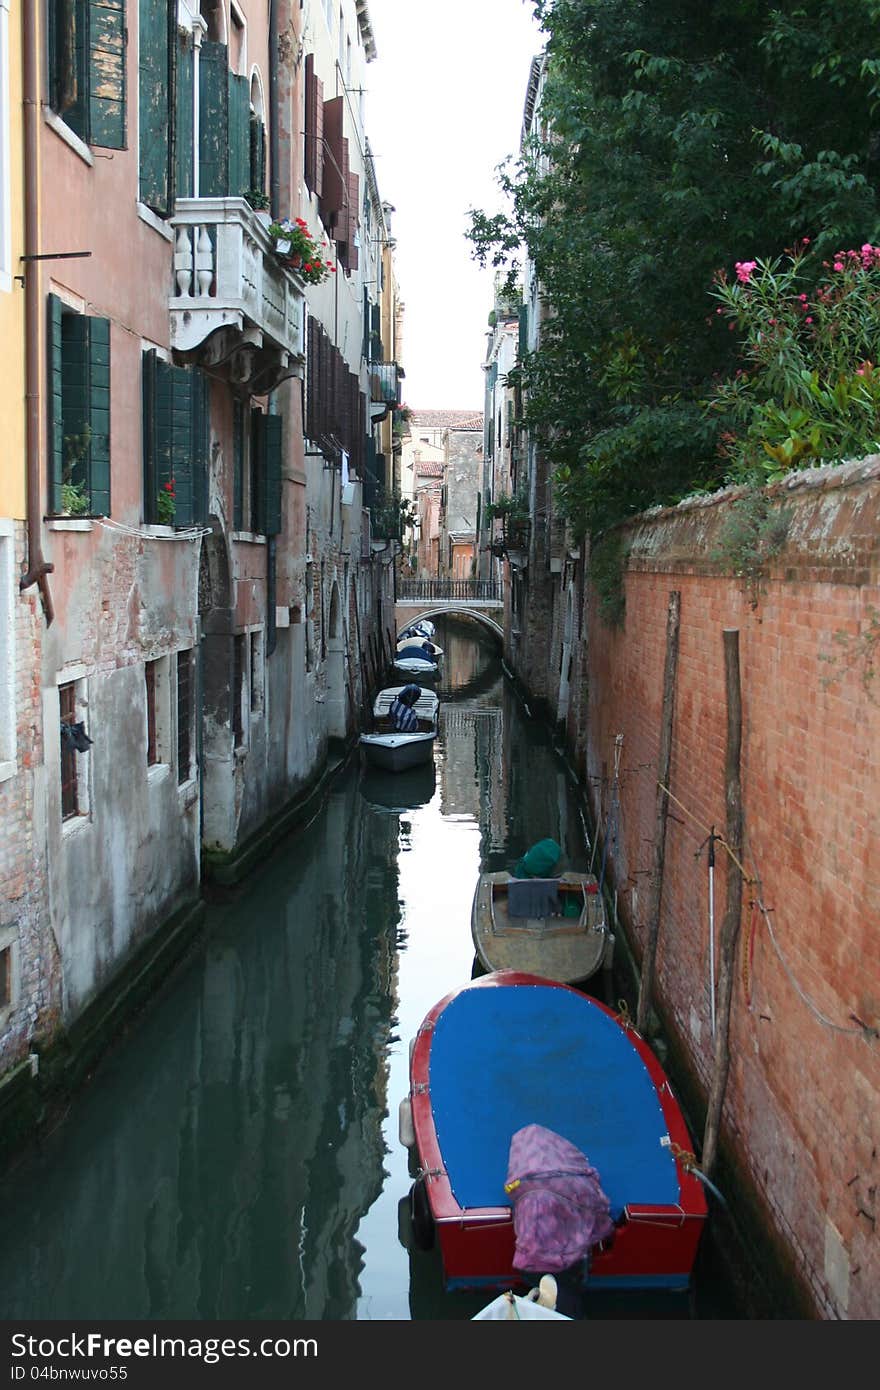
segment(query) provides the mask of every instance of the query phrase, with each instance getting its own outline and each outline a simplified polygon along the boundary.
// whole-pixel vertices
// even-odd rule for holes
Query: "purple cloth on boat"
[[[609,1200],[601,1186],[598,1173],[579,1149],[564,1137],[538,1124],[531,1124],[515,1132],[511,1138],[506,1186],[513,1210],[515,1238],[514,1269],[535,1272],[559,1272],[576,1264],[613,1231]]]

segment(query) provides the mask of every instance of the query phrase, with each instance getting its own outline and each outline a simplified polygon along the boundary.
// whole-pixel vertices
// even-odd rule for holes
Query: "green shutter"
[[[232,196],[243,196],[250,189],[249,128],[250,111],[249,96],[249,84],[247,78],[228,72],[228,109],[229,137],[227,153],[227,191]]]
[[[63,427],[62,447],[63,451],[62,482],[80,487],[88,493],[88,462],[91,444],[89,347],[88,343],[89,323],[87,316],[75,313],[63,313],[61,319],[61,372]]]
[[[161,215],[171,210],[172,99],[177,53],[177,0],[167,0],[157,4],[155,0],[140,0],[139,63],[139,89],[140,201]]]
[[[244,418],[244,406],[242,400],[235,398],[233,402],[233,530],[241,532],[244,528],[244,510],[243,506],[244,490],[244,457],[245,453]]]
[[[176,500],[175,525],[189,525],[191,521],[192,501],[191,415],[191,372],[157,358],[155,365],[156,378],[155,405],[155,491],[149,499],[151,515],[156,516],[156,495],[166,482],[174,480]]]
[[[89,142],[95,145],[116,148],[125,148],[125,78],[126,36],[124,0],[89,0],[88,8],[89,24]]]
[[[57,59],[59,64],[57,89],[58,109],[67,124],[86,142],[89,138],[88,102],[89,82],[89,0],[57,0],[60,27]]]
[[[49,485],[49,513],[58,513],[62,510],[61,489],[63,466],[62,346],[61,337],[62,301],[51,293],[47,299],[47,338],[48,348],[47,381],[49,461],[48,473]]]
[[[266,415],[261,417],[266,441],[265,448],[266,479],[265,484],[265,510],[261,529],[267,535],[278,535],[282,528],[282,432],[283,418],[279,415]]]
[[[94,515],[110,516],[110,320],[101,318],[86,318],[88,350],[88,403],[90,432],[87,487],[90,495],[90,512]]]
[[[251,408],[251,438],[250,479],[251,485],[249,530],[255,533],[262,532],[265,519],[266,501],[266,436],[262,423],[265,417],[259,409]]]
[[[528,350],[528,305],[524,303],[519,306],[518,317],[518,353],[521,361],[526,355]]]
[[[193,466],[193,523],[205,524],[208,518],[210,441],[210,379],[198,369],[194,369],[193,396],[191,427]]]
[[[203,42],[200,52],[199,71],[199,104],[200,118],[199,141],[199,193],[201,197],[227,196],[227,153],[229,142],[228,73],[227,45],[211,42]]]
[[[143,477],[143,516],[146,524],[154,524],[157,519],[156,501],[158,488],[157,473],[157,406],[156,401],[157,379],[157,355],[155,349],[142,353],[142,455]]]
[[[175,142],[175,192],[177,197],[191,197],[193,193],[193,100],[194,78],[193,44],[190,35],[177,35],[177,50],[175,102],[176,121]]]
[[[251,112],[249,116],[249,157],[250,171],[249,176],[251,188],[265,190],[265,127],[262,121],[255,113]]]

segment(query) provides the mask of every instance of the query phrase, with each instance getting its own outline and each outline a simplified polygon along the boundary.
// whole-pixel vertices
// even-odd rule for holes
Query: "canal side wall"
[[[799,1299],[817,1318],[870,1319],[880,1317],[880,1242],[877,1238],[880,1117],[880,863],[877,823],[880,787],[880,457],[860,463],[800,473],[770,493],[772,515],[783,524],[743,533],[744,495],[730,490],[639,517],[623,528],[625,618],[616,628],[601,621],[596,592],[587,584],[563,727],[608,852],[608,873],[620,919],[639,961],[646,939],[657,808],[657,776],[669,594],[681,594],[680,634],[655,997],[657,1012],[699,1107],[709,1093],[713,1063],[709,961],[709,876],[705,840],[711,828],[724,834],[726,715],[723,631],[738,630],[742,709],[742,785],[745,876],[730,1023],[730,1069],[723,1116],[721,1161],[731,1207],[741,1206],[769,1236],[778,1267],[799,1286]],[[718,848],[714,876],[716,961],[731,860]],[[551,668],[558,669],[563,622],[555,620]],[[614,787],[615,740],[621,735],[618,788]]]

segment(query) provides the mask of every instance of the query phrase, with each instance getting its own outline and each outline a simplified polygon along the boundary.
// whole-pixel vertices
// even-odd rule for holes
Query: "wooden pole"
[[[741,776],[742,714],[739,656],[739,632],[726,628],[723,632],[727,715],[727,734],[725,775],[726,797],[726,847],[729,852],[726,867],[726,906],[720,941],[718,991],[712,1079],[708,1101],[700,1167],[710,1177],[716,1156],[723,1104],[730,1064],[729,1029],[735,958],[741,918],[743,886],[739,864],[742,858],[743,818]]]
[[[667,614],[666,644],[655,819],[654,857],[651,880],[651,894],[645,946],[642,959],[640,985],[635,1030],[644,1035],[651,1003],[659,932],[660,909],[662,894],[668,802],[666,791],[669,785],[674,707],[680,628],[680,591],[670,591]]]

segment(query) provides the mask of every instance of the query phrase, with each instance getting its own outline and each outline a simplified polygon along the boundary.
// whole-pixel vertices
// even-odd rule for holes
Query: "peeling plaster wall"
[[[588,585],[569,698],[568,742],[585,750],[579,767],[595,812],[609,839],[609,875],[628,936],[641,956],[649,906],[668,596],[673,588],[681,592],[681,625],[665,862],[656,989],[658,1005],[698,1090],[707,1094],[712,1068],[708,959],[708,877],[705,851],[696,855],[711,826],[724,830],[726,719],[722,631],[738,629],[743,710],[742,776],[747,875],[734,987],[723,1144],[772,1235],[787,1254],[819,1318],[873,1319],[880,1316],[880,1245],[876,1230],[880,1165],[880,1041],[856,1021],[880,1029],[880,680],[880,458],[800,473],[772,493],[774,504],[790,513],[787,539],[756,589],[723,572],[715,556],[737,492],[721,493],[642,516],[626,526],[625,624],[617,630],[603,626]],[[728,861],[719,851],[715,871],[716,933],[723,915]],[[614,744],[622,733],[619,817],[610,821]],[[558,668],[563,620],[555,616],[551,671]],[[760,898],[769,916],[750,906]]]

